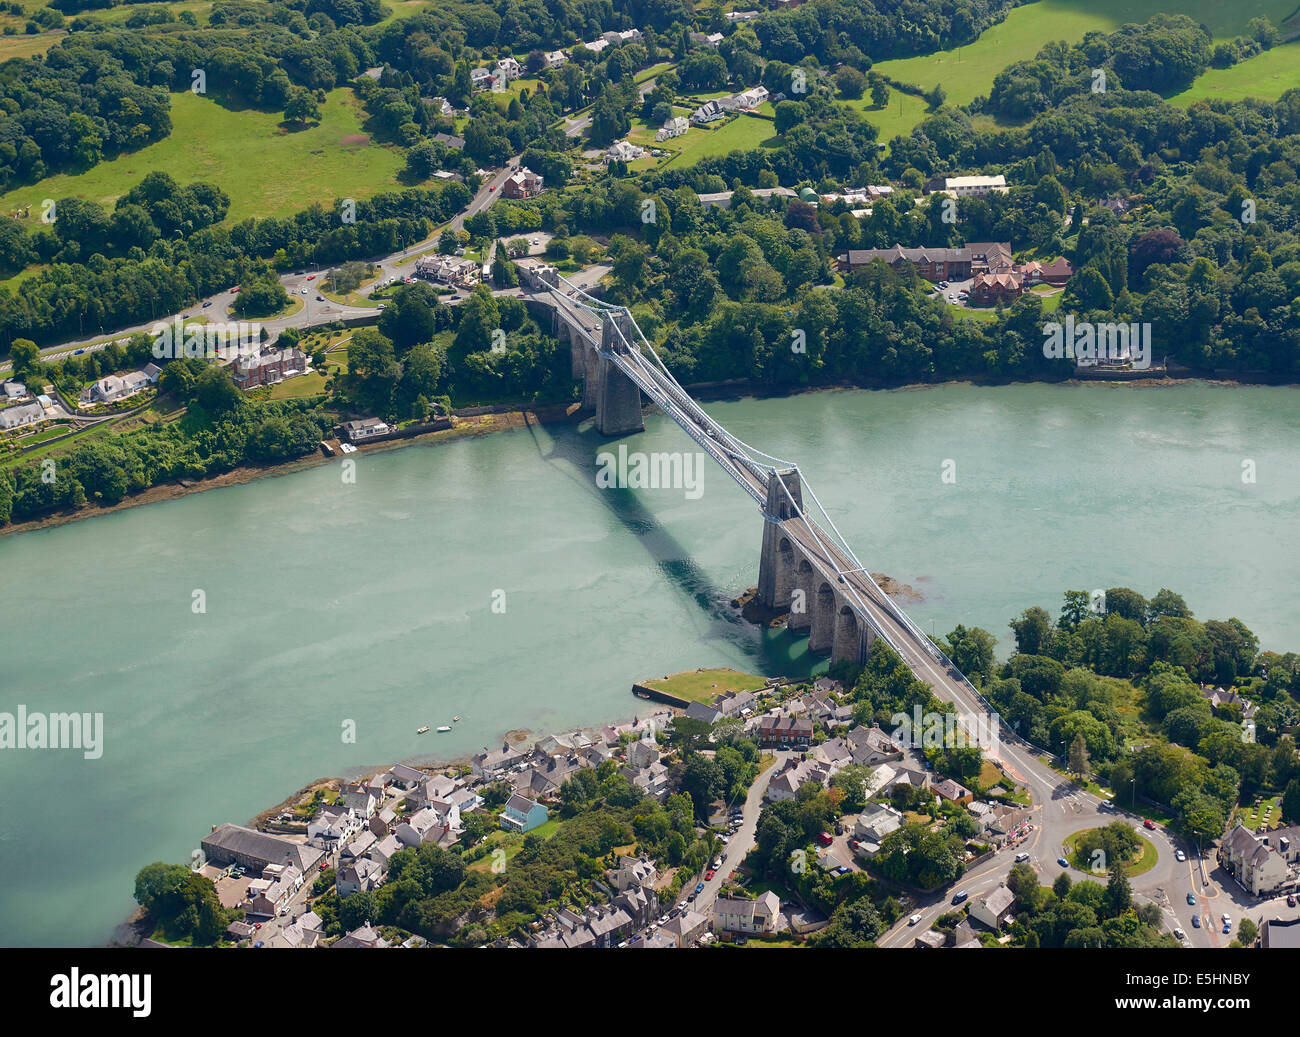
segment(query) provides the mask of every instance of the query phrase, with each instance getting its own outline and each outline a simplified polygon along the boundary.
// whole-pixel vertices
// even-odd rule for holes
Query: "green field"
[[[1296,0],[1243,0],[1241,4],[1226,5],[1213,0],[1042,0],[1013,10],[1002,22],[987,29],[976,41],[962,48],[909,58],[887,60],[876,63],[873,69],[894,80],[918,85],[927,90],[941,83],[947,95],[947,105],[961,106],[989,93],[996,74],[1015,61],[1032,59],[1050,41],[1076,42],[1091,30],[1111,31],[1125,23],[1143,22],[1159,12],[1184,13],[1206,26],[1218,38],[1232,36],[1242,31],[1251,18],[1263,15],[1279,26],[1296,8]],[[861,111],[880,131],[880,140],[886,143],[897,135],[907,133],[925,117],[927,109],[923,99],[891,90],[890,104],[883,110],[872,108],[870,97],[844,103]]]
[[[1292,88],[1300,87],[1300,42],[1294,41],[1261,53],[1228,69],[1210,69],[1200,76],[1190,88],[1168,99],[1175,104],[1189,104],[1197,100],[1218,99],[1234,101],[1249,97],[1255,97],[1272,100]]]
[[[765,679],[759,676],[742,673],[726,667],[682,672],[660,679],[640,681],[644,686],[688,700],[709,703],[727,691],[756,691],[765,685]]]
[[[328,93],[320,123],[292,134],[281,127],[281,114],[247,110],[234,112],[189,92],[171,95],[173,132],[165,139],[140,150],[100,164],[80,175],[59,174],[0,196],[0,212],[31,204],[30,225],[38,222],[42,199],[76,195],[112,207],[113,202],[150,172],[167,171],[181,184],[200,180],[216,184],[232,198],[228,220],[291,214],[317,202],[328,206],[338,197],[364,198],[380,190],[397,188],[396,173],[405,165],[402,149],[370,143],[362,128],[363,113],[349,88],[338,88]]]

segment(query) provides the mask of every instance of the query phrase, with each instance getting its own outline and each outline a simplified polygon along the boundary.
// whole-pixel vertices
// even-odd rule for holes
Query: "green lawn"
[[[725,155],[734,149],[746,150],[763,146],[777,136],[772,122],[747,115],[740,116],[713,129],[692,125],[685,135],[656,143],[653,137],[657,128],[651,129],[638,119],[633,125],[638,127],[627,135],[632,143],[647,147],[653,147],[670,152],[669,157],[640,159],[630,164],[632,171],[672,163],[685,167],[711,156]]]
[[[1294,41],[1261,53],[1228,69],[1210,69],[1200,76],[1190,88],[1168,99],[1175,104],[1186,104],[1205,99],[1221,99],[1234,101],[1249,97],[1275,99],[1289,89],[1300,86],[1300,41]]]
[[[1242,31],[1251,18],[1264,14],[1277,26],[1296,9],[1296,0],[1248,0],[1230,5],[1214,0],[1042,0],[1011,11],[1007,18],[986,30],[976,41],[964,47],[916,57],[879,61],[873,69],[896,81],[917,84],[927,90],[940,83],[945,89],[949,106],[967,105],[978,96],[987,96],[997,73],[1015,61],[1031,59],[1050,41],[1076,42],[1091,30],[1111,31],[1125,23],[1144,22],[1158,12],[1184,13],[1206,26],[1217,38],[1230,37]],[[880,140],[886,143],[896,135],[908,133],[928,113],[924,100],[892,90],[890,102],[885,110],[872,109],[870,97],[842,102],[863,112],[880,130]]]
[[[681,698],[706,703],[713,701],[717,696],[728,691],[756,691],[765,686],[765,679],[759,676],[742,673],[726,667],[720,668],[681,672],[662,679],[647,680],[640,683],[650,688],[663,691]]]
[[[209,99],[187,92],[171,95],[172,132],[166,139],[76,175],[59,174],[0,196],[0,213],[31,204],[30,224],[38,222],[42,199],[75,195],[100,202],[110,209],[116,199],[154,170],[168,171],[181,184],[201,180],[216,184],[232,198],[228,220],[275,215],[286,216],[316,202],[329,206],[337,198],[359,198],[399,186],[394,176],[405,165],[402,149],[369,143],[362,128],[363,113],[348,88],[339,88],[328,93],[320,124],[292,133],[282,128],[279,113],[227,110]]]
[[[1122,865],[1123,872],[1129,879],[1142,874],[1154,867],[1158,858],[1158,852],[1152,843],[1143,836],[1138,835],[1141,845],[1141,854],[1132,861]],[[1073,834],[1067,838],[1065,842],[1067,849],[1066,856],[1075,868],[1093,874],[1089,868],[1080,868],[1075,861],[1076,849],[1079,839],[1093,829],[1088,829]],[[1105,876],[1097,876],[1098,879],[1104,881]]]

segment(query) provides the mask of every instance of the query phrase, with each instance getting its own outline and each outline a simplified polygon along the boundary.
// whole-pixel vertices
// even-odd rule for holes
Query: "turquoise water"
[[[97,944],[130,911],[133,874],[151,860],[185,861],[212,824],[247,820],[313,779],[408,759],[471,754],[517,728],[541,733],[635,714],[634,680],[706,664],[770,673],[808,673],[804,642],[741,625],[727,602],[756,581],[761,522],[756,504],[710,465],[697,500],[680,490],[597,490],[596,455],[608,443],[585,426],[529,429],[360,457],[355,484],[345,484],[335,464],[0,540],[5,589],[0,609],[0,709],[103,712],[106,744],[98,761],[68,751],[0,751],[0,944]],[[1093,385],[843,392],[710,404],[708,409],[744,440],[797,463],[863,561],[925,594],[910,610],[921,626],[942,634],[958,622],[984,626],[1006,641],[1008,619],[1032,603],[1057,609],[1064,587],[1175,588],[1201,618],[1239,616],[1271,649],[1300,649],[1300,562],[1290,547],[1300,509],[1300,427],[1295,390],[1187,385],[1163,388]],[[674,425],[655,413],[628,449],[676,452],[694,446]],[[451,734],[415,735],[417,726],[446,724],[461,715]],[[1255,462],[1257,482],[1241,482],[1244,459]],[[204,592],[206,612],[194,612],[194,591]]]

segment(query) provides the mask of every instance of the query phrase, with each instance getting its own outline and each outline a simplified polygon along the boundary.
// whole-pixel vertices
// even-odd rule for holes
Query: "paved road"
[[[281,275],[280,281],[290,296],[303,301],[303,307],[293,314],[257,322],[273,336],[288,327],[308,327],[344,319],[375,316],[380,312],[377,307],[343,305],[326,299],[319,290],[320,281],[330,266]],[[481,211],[499,198],[501,187],[518,165],[519,156],[515,156],[485,181],[467,207],[449,222],[434,229],[430,236],[412,245],[373,261],[378,269],[376,281],[359,293],[368,296],[385,278],[405,276],[410,270],[399,270],[400,266],[410,262],[415,256],[434,248],[443,231],[461,229],[466,218]],[[175,315],[167,314],[115,331],[113,339],[106,340],[102,333],[43,348],[40,357],[47,362],[59,361],[80,351],[91,352],[105,348],[112,340],[123,344],[136,332],[148,332],[160,321],[170,321]],[[186,319],[205,315],[215,322],[235,319],[227,315],[236,295],[227,290],[202,300],[179,314]],[[0,373],[11,368],[11,362],[0,362]]]

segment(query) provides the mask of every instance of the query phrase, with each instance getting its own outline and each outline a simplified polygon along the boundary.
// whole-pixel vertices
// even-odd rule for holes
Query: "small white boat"
[[[429,727],[426,725],[417,729],[417,734],[421,734],[429,732]]]
[[[445,726],[439,726],[437,729],[438,733],[449,732],[453,729],[449,726],[443,725]]]

